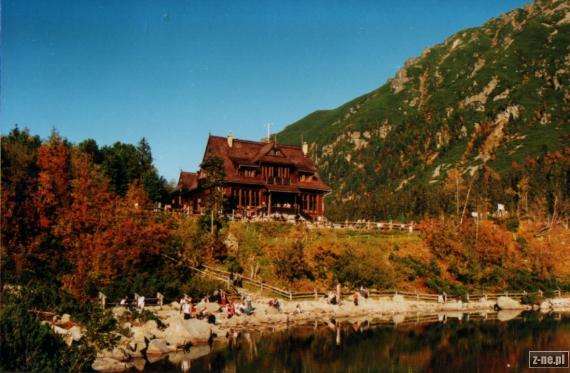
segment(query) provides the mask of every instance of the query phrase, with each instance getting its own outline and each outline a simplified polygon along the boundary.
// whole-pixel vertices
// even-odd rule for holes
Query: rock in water
[[[164,335],[167,343],[174,346],[179,347],[183,346],[189,343],[196,344],[207,343],[210,335],[210,326],[206,321],[194,319],[184,320],[179,317],[169,318],[169,325],[164,332]]]
[[[105,357],[101,357],[103,358],[98,358],[93,362],[92,367],[94,370],[102,372],[121,372],[131,368],[131,364],[122,362],[111,358]]]
[[[99,351],[97,354],[97,358],[100,359],[108,358],[113,360],[120,361],[125,361],[129,359],[129,355],[123,348],[119,347],[116,347],[112,349],[114,350],[107,350]]]
[[[497,313],[497,319],[502,322],[504,322],[512,320],[516,318],[521,314],[522,310],[502,310]]]
[[[499,296],[497,300],[497,305],[501,310],[516,309],[525,309],[526,307],[521,304],[517,301],[509,297],[505,296]]]
[[[169,345],[164,339],[155,339],[151,341],[150,342],[146,350],[147,355],[161,355],[176,351],[176,347],[174,346]]]

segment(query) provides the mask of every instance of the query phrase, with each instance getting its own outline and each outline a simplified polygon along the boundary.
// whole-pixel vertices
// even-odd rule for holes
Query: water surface
[[[462,372],[543,372],[548,370],[528,369],[528,350],[568,350],[570,346],[570,314],[553,314],[543,315],[533,312],[526,312],[509,321],[499,320],[515,316],[511,314],[461,315],[406,316],[396,319],[397,325],[390,321],[370,320],[366,322],[338,321],[334,324],[321,322],[310,325],[292,327],[286,330],[273,332],[241,333],[235,338],[230,338],[227,346],[211,349],[207,346],[193,347],[189,352],[176,354],[145,366],[145,371],[182,371],[183,364],[191,372]],[[567,371],[554,368],[553,372]]]

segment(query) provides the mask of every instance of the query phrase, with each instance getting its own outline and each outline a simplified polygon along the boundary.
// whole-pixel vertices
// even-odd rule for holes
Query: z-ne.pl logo
[[[529,351],[529,368],[569,368],[569,351]]]

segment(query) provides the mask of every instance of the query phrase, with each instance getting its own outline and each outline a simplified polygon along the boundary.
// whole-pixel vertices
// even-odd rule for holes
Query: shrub
[[[506,223],[506,228],[508,231],[516,233],[517,232],[519,227],[519,223],[518,219],[514,218],[510,218]]]
[[[239,273],[243,273],[243,268],[235,256],[228,256],[225,261],[225,263],[229,272]]]
[[[15,371],[83,371],[88,370],[95,357],[97,350],[113,347],[118,338],[113,332],[116,330],[116,321],[109,310],[104,310],[95,304],[80,304],[72,299],[70,295],[58,288],[36,285],[29,285],[21,288],[18,293],[5,291],[2,299],[4,306],[0,311],[0,366],[0,370]],[[70,313],[73,319],[81,322],[84,329],[84,337],[78,342],[74,342],[71,346],[67,346],[61,337],[53,332],[51,328],[41,324],[33,310],[49,310],[59,314]]]
[[[299,241],[295,241],[293,245],[281,253],[275,258],[274,263],[277,275],[281,278],[291,282],[297,279],[300,279],[308,274],[308,267],[305,258],[303,244]]]
[[[394,285],[393,278],[393,272],[381,258],[372,258],[364,253],[348,247],[340,256],[333,266],[333,272],[337,280],[342,283],[347,284],[353,287],[364,286],[382,288],[388,288]]]
[[[538,300],[538,297],[536,293],[530,293],[532,294],[527,294],[522,296],[521,300],[521,304],[527,304],[529,305],[536,304]]]

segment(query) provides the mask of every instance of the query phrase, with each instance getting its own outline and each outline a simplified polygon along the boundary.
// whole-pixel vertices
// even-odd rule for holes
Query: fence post
[[[158,305],[162,308],[164,301],[164,296],[159,292],[157,292],[157,295]]]
[[[419,301],[419,295],[416,289],[416,300]]]
[[[291,302],[293,298],[292,295],[291,289],[289,289],[289,299]]]
[[[318,295],[317,290],[318,289],[314,288],[314,297],[316,302],[318,299]]]
[[[106,307],[106,295],[101,292],[99,292],[98,295],[99,300],[103,309],[104,308]]]
[[[466,294],[466,302],[469,303],[470,301],[470,297],[468,291]]]
[[[561,297],[561,290],[558,290],[556,291],[557,297]]]

